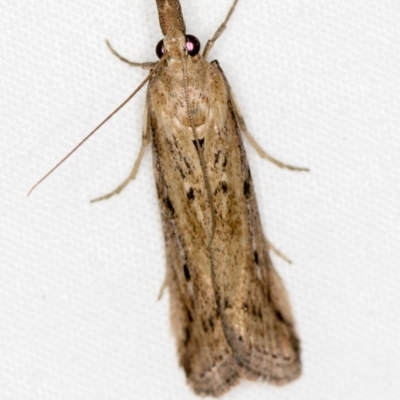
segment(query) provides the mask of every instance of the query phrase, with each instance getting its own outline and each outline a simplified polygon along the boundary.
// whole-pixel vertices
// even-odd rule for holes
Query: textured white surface
[[[3,3],[0,17],[2,53],[0,60],[1,192],[0,273],[0,398],[49,400],[164,399],[196,398],[184,382],[183,372],[178,368],[174,342],[169,329],[168,296],[156,301],[164,276],[164,250],[149,151],[146,155],[137,178],[121,195],[106,202],[90,205],[88,200],[110,190],[126,176],[140,148],[144,90],[27,200],[28,188],[131,92],[146,75],[146,71],[129,69],[109,53],[102,40],[108,38],[126,57],[142,61],[155,60],[154,47],[161,38],[154,1],[23,0]],[[304,373],[299,381],[281,389],[264,384],[244,382],[225,397],[231,399],[399,399],[400,387],[400,291],[400,134],[400,3],[396,0],[279,1],[241,0],[228,28],[211,53],[211,59],[218,58],[234,90],[250,130],[265,149],[285,162],[311,167],[311,174],[285,172],[258,158],[254,150],[247,146],[262,217],[269,238],[294,261],[293,266],[274,260],[289,289],[302,341]],[[205,43],[225,16],[232,0],[181,0],[188,30]]]

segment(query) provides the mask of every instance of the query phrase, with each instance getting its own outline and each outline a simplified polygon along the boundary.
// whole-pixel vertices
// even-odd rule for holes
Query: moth
[[[286,165],[271,157],[260,148],[248,131],[230,86],[219,63],[205,61],[208,53],[225,28],[238,2],[235,0],[225,20],[200,55],[200,44],[197,38],[187,34],[179,0],[156,0],[163,38],[156,47],[159,62],[134,63],[121,56],[108,44],[112,52],[124,62],[150,70],[148,77],[131,96],[49,172],[49,174],[138,92],[148,80],[147,97],[144,115],[142,146],[131,173],[125,181],[112,192],[95,200],[102,200],[117,194],[135,177],[145,150],[151,143],[155,177],[166,247],[167,269],[165,285],[169,290],[172,327],[175,335],[180,364],[184,370],[189,384],[197,395],[220,396],[244,378],[252,380],[264,380],[280,386],[295,379],[301,374],[300,345],[287,294],[280,278],[274,268],[269,253],[271,247],[264,235],[260,221],[251,175],[242,140],[242,133],[261,155],[281,167],[297,170],[303,169]]]

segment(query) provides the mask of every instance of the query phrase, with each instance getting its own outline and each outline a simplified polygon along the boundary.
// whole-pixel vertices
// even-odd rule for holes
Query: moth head
[[[159,41],[156,47],[156,53],[159,59],[167,52],[170,53],[172,58],[181,58],[182,53],[186,53],[190,56],[194,56],[198,54],[200,50],[201,46],[200,42],[195,36],[191,35],[184,35],[179,32],[175,32],[171,34],[167,34],[163,39]]]

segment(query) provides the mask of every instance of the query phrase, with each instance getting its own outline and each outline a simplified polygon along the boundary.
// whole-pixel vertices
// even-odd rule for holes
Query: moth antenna
[[[150,72],[148,76],[142,82],[126,99],[98,125],[82,140],[64,157],[49,171],[38,181],[32,186],[27,195],[28,198],[34,189],[41,183],[50,175],[63,163],[82,145],[101,127],[110,119],[122,108],[126,105],[145,84],[154,74],[157,69],[166,58],[166,55],[164,55]]]

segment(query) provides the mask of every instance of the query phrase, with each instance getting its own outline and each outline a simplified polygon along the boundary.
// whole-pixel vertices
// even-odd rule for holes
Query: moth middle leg
[[[131,181],[135,179],[140,166],[141,161],[143,157],[146,147],[150,144],[151,138],[150,126],[149,121],[149,115],[147,103],[146,103],[143,126],[142,143],[140,150],[135,162],[132,170],[126,179],[116,188],[112,191],[106,194],[95,199],[91,200],[91,203],[99,201],[108,199],[113,196],[119,194]]]
[[[232,110],[236,118],[238,124],[241,131],[246,137],[250,143],[257,152],[262,158],[266,159],[281,168],[288,169],[294,171],[309,171],[308,168],[294,166],[286,164],[278,160],[265,152],[250,133],[248,130],[241,112],[235,97],[231,88],[222,69],[216,59],[210,63],[217,66],[224,78],[229,95],[230,100],[231,104]]]

